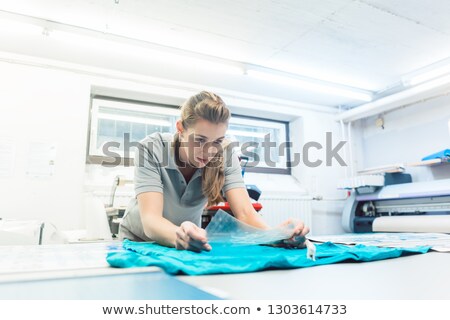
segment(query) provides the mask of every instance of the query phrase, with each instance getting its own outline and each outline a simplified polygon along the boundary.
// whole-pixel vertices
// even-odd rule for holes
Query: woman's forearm
[[[145,215],[147,216],[141,217],[144,231],[145,235],[159,244],[170,247],[175,247],[176,239],[176,230],[178,227],[168,220],[163,217],[154,216],[150,215]]]

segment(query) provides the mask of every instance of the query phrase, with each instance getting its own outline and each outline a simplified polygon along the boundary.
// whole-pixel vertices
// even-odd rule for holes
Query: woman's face
[[[184,130],[181,125],[181,120],[177,125],[178,131],[182,131],[180,135],[180,153],[179,151],[181,161],[194,168],[203,168],[216,154],[222,148],[221,144],[223,141],[228,125],[225,123],[216,124],[200,118],[193,127]]]

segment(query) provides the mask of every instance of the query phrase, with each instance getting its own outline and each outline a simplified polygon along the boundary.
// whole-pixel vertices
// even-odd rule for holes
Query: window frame
[[[164,113],[173,113],[174,116],[179,116],[179,106],[157,103],[134,100],[110,97],[99,95],[91,95],[90,103],[88,127],[86,153],[86,164],[99,164],[105,166],[134,166],[134,157],[125,157],[122,153],[120,157],[109,157],[104,155],[100,155],[92,151],[97,149],[95,145],[97,141],[97,137],[98,129],[97,125],[99,117],[98,116],[98,108],[97,101],[107,101],[113,105],[119,106],[120,105],[124,106],[128,105],[128,108],[119,107],[116,109],[128,110],[142,112],[148,112],[150,108],[156,111],[164,109]],[[117,153],[121,153],[120,151],[116,151]]]

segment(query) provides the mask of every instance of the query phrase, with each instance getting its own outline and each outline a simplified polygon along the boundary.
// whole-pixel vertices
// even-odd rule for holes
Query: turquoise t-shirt
[[[211,251],[198,253],[166,247],[153,243],[136,242],[125,240],[122,247],[127,250],[112,252],[107,255],[107,261],[111,266],[124,268],[129,267],[156,266],[164,269],[167,273],[174,274],[200,275],[205,274],[237,273],[250,272],[269,269],[283,269],[307,267],[350,261],[358,261],[362,262],[388,259],[416,253],[425,253],[431,248],[423,246],[412,248],[389,248],[360,245],[353,246],[339,245],[331,243],[316,244],[316,261],[310,260],[306,258],[306,249],[289,249],[258,245],[231,245],[223,243],[211,243],[213,249]]]

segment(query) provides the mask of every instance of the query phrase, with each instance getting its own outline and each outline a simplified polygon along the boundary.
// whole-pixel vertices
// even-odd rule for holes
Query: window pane
[[[131,126],[131,134],[130,139],[133,141],[138,141],[146,137],[146,125],[141,123],[132,123]]]
[[[125,134],[130,135],[130,124],[129,122],[121,121],[116,121],[116,133],[115,135],[118,142],[123,142],[124,140]]]
[[[115,122],[114,120],[102,119],[98,119],[98,132],[96,148],[100,148],[105,142],[113,140],[115,136]]]

